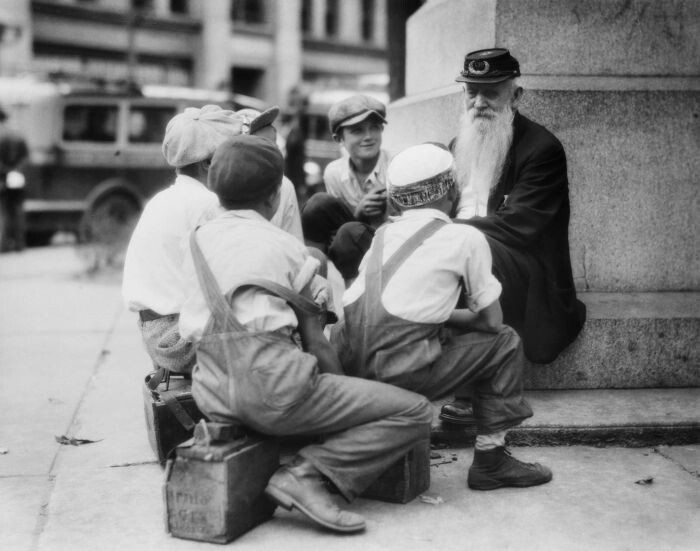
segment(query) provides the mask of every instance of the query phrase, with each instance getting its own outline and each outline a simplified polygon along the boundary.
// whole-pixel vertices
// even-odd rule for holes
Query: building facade
[[[234,91],[262,98],[268,102],[287,106],[292,90],[301,87],[335,86],[352,87],[359,76],[387,74],[387,0],[201,0],[3,0],[0,6],[0,75],[7,76],[30,72],[88,76],[110,80],[132,79],[141,84],[168,84]]]

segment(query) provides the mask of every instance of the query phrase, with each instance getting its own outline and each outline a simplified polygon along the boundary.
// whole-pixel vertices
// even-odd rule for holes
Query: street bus
[[[145,201],[173,181],[174,171],[165,161],[161,149],[166,123],[177,113],[189,106],[199,107],[212,103],[228,109],[253,108],[261,111],[266,107],[261,100],[244,95],[173,86],[130,86],[122,83],[56,78],[0,78],[0,105],[8,114],[8,124],[23,134],[30,149],[30,159],[26,172],[25,203],[27,243],[36,245],[47,244],[56,231],[72,232],[82,241],[128,237]]]

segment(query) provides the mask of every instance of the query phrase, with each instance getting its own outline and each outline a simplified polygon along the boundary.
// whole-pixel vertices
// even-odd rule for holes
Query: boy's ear
[[[335,142],[340,143],[342,143],[343,138],[342,135],[342,127],[339,131],[333,134],[332,133],[332,138]]]

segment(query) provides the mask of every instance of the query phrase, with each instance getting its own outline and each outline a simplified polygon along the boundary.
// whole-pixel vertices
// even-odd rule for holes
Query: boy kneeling
[[[180,333],[195,342],[198,360],[192,375],[192,393],[201,410],[213,421],[241,423],[261,433],[271,435],[325,434],[324,440],[302,448],[290,464],[280,468],[267,485],[266,493],[284,508],[296,508],[322,526],[341,532],[355,532],[365,528],[364,519],[358,514],[339,509],[322,482],[326,476],[349,502],[364,491],[374,480],[418,443],[428,439],[432,411],[426,399],[411,392],[381,383],[343,376],[336,354],[323,335],[321,318],[311,289],[318,289],[318,261],[310,256],[301,242],[268,222],[277,209],[284,160],[274,143],[261,137],[244,135],[229,140],[218,148],[212,160],[208,183],[227,211],[191,234],[191,256],[186,259],[191,292],[181,312]],[[302,339],[303,351],[294,341],[296,330]]]

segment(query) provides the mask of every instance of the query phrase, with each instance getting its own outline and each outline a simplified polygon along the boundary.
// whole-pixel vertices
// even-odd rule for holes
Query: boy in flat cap
[[[388,191],[390,200],[401,214],[379,229],[360,267],[359,276],[344,294],[345,321],[334,327],[332,339],[346,373],[389,383],[420,393],[432,400],[441,398],[466,384],[474,385],[477,435],[473,462],[468,473],[468,487],[479,490],[490,490],[506,486],[523,487],[545,483],[552,479],[552,472],[542,465],[524,463],[511,456],[505,447],[506,431],[533,414],[522,393],[523,349],[515,330],[502,324],[502,315],[498,300],[502,288],[491,272],[491,256],[484,236],[475,228],[450,222],[460,196],[453,177],[453,157],[446,149],[432,143],[409,147],[395,157],[388,168]],[[467,308],[456,309],[462,288]]]
[[[504,287],[500,300],[505,322],[515,328],[523,340],[526,358],[537,363],[550,363],[576,338],[585,321],[585,307],[576,297],[570,262],[568,232],[570,210],[566,158],[562,145],[552,133],[517,111],[523,92],[517,81],[520,71],[518,62],[506,49],[494,48],[471,52],[466,55],[462,72],[456,77],[456,81],[465,83],[465,109],[454,145],[457,178],[463,192],[456,221],[473,226],[485,233],[493,258],[494,273]],[[470,424],[471,413],[466,393],[459,393],[457,402],[444,406],[441,418],[449,422]]]
[[[146,205],[132,236],[126,253],[122,289],[122,295],[129,308],[139,314],[139,326],[146,349],[156,367],[163,367],[176,372],[189,373],[195,360],[194,350],[191,343],[181,338],[177,330],[178,316],[186,293],[181,270],[189,232],[200,223],[216,215],[220,209],[217,196],[205,186],[211,158],[217,146],[228,138],[251,130],[265,132],[279,111],[274,107],[262,113],[256,112],[239,114],[215,105],[207,105],[201,108],[187,108],[168,122],[162,147],[166,162],[175,168],[176,176],[174,183],[154,196]],[[291,198],[288,193],[273,221],[302,240],[296,200],[292,190]]]
[[[196,342],[198,362],[193,371],[192,393],[199,407],[211,420],[241,423],[261,433],[273,435],[324,434],[324,439],[301,449],[291,463],[280,468],[270,480],[265,492],[283,508],[296,508],[318,524],[338,532],[363,531],[366,522],[359,514],[339,509],[322,480],[326,476],[348,501],[362,493],[377,477],[419,442],[428,440],[432,415],[430,405],[422,396],[392,386],[343,375],[336,354],[322,333],[318,306],[310,289],[319,265],[301,243],[269,222],[277,207],[284,162],[280,151],[267,139],[243,135],[224,142],[213,156],[208,183],[227,211],[198,229],[190,238],[191,252],[184,262],[192,290],[183,307],[180,322],[181,335]],[[304,350],[292,338],[298,330]]]
[[[381,149],[383,128],[386,123],[386,108],[384,104],[369,95],[357,94],[336,103],[329,110],[329,124],[333,139],[343,145],[349,156],[330,162],[324,172],[324,183],[328,193],[318,193],[309,198],[302,211],[302,223],[306,239],[319,245],[337,265],[343,266],[345,279],[352,278],[363,255],[334,244],[334,237],[344,223],[357,222],[365,226],[365,230],[359,228],[357,223],[340,231],[349,231],[352,235],[366,231],[373,233],[374,229],[386,220],[387,213],[386,192],[386,170],[389,155]]]

